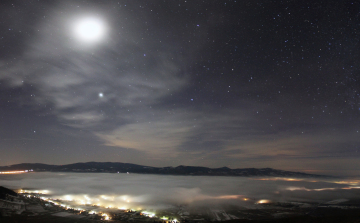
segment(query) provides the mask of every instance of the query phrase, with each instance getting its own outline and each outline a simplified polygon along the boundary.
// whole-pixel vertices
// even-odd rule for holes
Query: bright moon
[[[102,21],[98,19],[94,18],[85,18],[83,19],[78,21],[75,26],[75,33],[78,38],[83,41],[88,42],[95,42],[100,40],[103,36],[105,32],[105,27]]]

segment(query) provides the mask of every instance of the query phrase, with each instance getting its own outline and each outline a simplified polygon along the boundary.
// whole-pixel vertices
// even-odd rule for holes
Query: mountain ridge
[[[273,169],[271,168],[240,168],[232,169],[227,167],[213,168],[198,166],[186,166],[182,165],[175,167],[167,166],[169,167],[157,167],[147,166],[129,163],[115,162],[93,162],[76,163],[61,165],[57,165],[38,163],[24,163],[5,166],[0,166],[0,171],[33,170],[37,172],[90,172],[99,173],[103,172],[110,173],[123,173],[154,174],[177,175],[209,176],[241,176],[245,177],[252,176],[272,176],[295,177],[328,177],[328,176],[289,171]]]

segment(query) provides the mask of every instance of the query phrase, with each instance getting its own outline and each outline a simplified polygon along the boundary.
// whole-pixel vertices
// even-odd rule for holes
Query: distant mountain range
[[[127,173],[150,174],[184,175],[207,176],[242,176],[246,177],[253,176],[266,176],[289,177],[324,177],[326,176],[280,170],[269,168],[261,168],[259,169],[255,168],[233,169],[226,167],[216,168],[212,168],[193,166],[164,167],[153,167],[127,163],[113,162],[88,162],[86,163],[78,163],[63,165],[52,165],[37,163],[29,163],[17,164],[9,166],[1,166],[0,171],[32,170],[36,172],[41,172],[45,171],[50,172],[86,172],[103,173],[101,172],[110,173]]]

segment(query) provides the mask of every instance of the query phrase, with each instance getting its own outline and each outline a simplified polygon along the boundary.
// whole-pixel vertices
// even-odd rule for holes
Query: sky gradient
[[[360,175],[360,54],[360,3],[356,1],[313,1],[309,2],[289,1],[130,1],[1,1],[0,6],[0,104],[0,165],[36,162],[54,164],[94,161],[126,162],[154,166],[192,165],[214,167],[227,166],[231,168],[264,167],[313,173],[340,175]],[[101,22],[103,30],[100,38],[91,42],[79,37],[76,26],[83,18],[91,18]]]

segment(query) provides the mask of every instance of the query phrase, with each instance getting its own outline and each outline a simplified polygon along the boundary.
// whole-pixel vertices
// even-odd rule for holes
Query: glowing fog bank
[[[355,199],[360,198],[359,181],[335,181],[319,179],[275,179],[269,178],[265,180],[260,178],[230,177],[188,176],[178,176],[131,174],[85,173],[47,173],[38,173],[14,175],[0,175],[0,185],[14,189],[22,189],[24,193],[39,193],[47,199],[60,200],[73,207],[79,207],[93,205],[103,208],[109,208],[143,210],[158,210],[180,205],[208,207],[228,204],[242,206],[247,206],[277,202],[292,201],[304,201],[327,202],[338,199]]]

